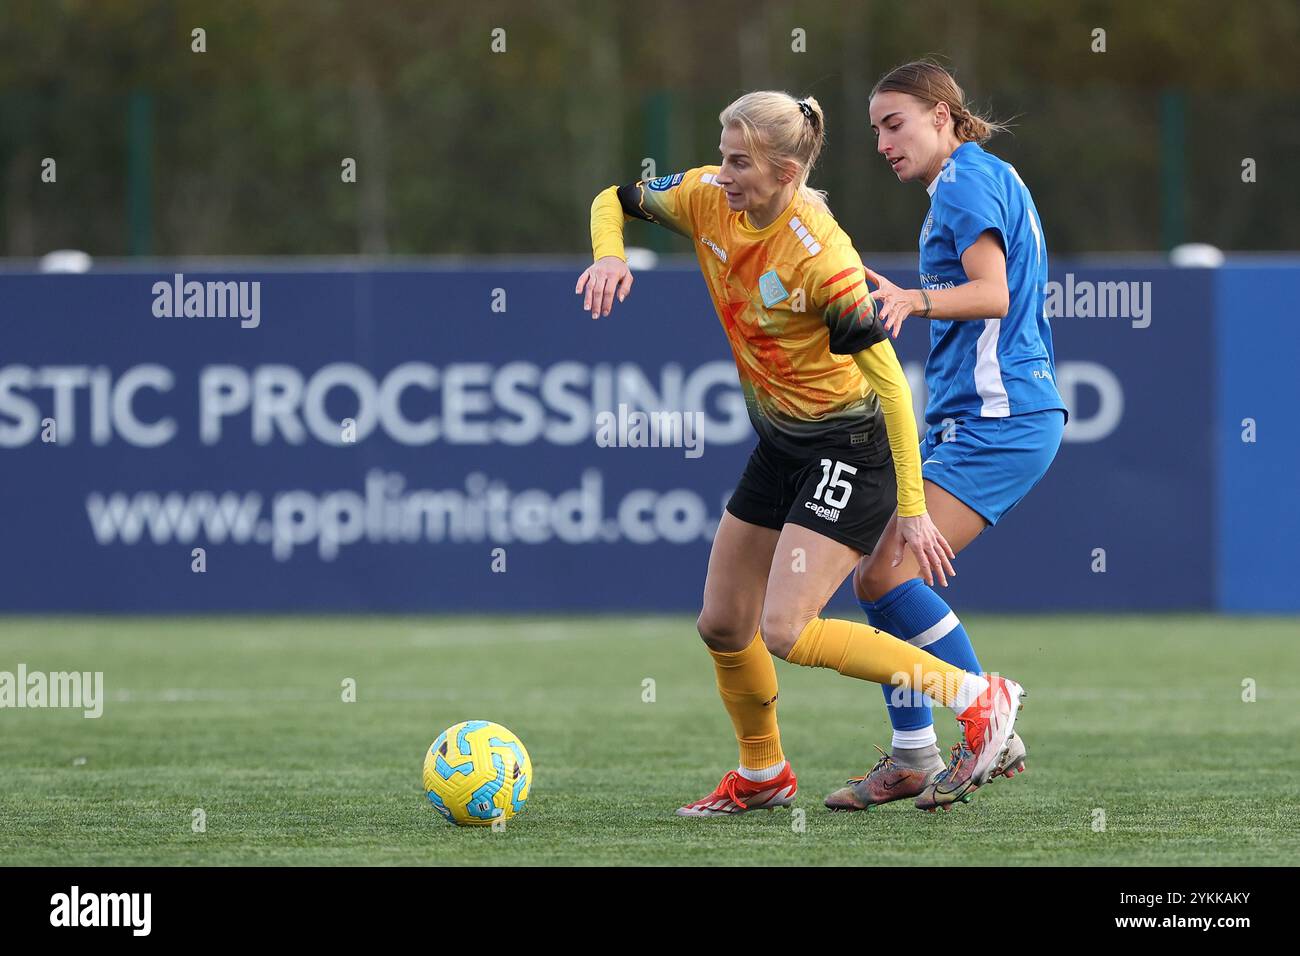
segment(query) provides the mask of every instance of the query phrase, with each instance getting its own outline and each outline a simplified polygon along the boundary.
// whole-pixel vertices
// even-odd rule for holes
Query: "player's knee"
[[[754,627],[739,627],[734,617],[714,613],[710,608],[705,607],[697,619],[697,630],[704,643],[712,650],[722,652],[732,652],[742,650],[748,646],[754,637]]]
[[[765,610],[760,627],[760,633],[765,645],[772,654],[785,660],[807,622],[802,616],[794,613],[789,609],[777,607]]]
[[[856,597],[860,601],[875,601],[884,596],[893,586],[889,573],[892,569],[888,568],[883,561],[866,560],[859,563],[854,573],[853,584]]]

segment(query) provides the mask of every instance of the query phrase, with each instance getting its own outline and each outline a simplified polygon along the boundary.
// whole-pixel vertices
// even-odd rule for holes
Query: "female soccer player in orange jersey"
[[[878,539],[897,504],[899,532],[926,579],[951,572],[951,550],[926,513],[910,390],[867,290],[861,260],[819,193],[806,184],[824,141],[823,111],[811,97],[798,100],[783,92],[761,91],[744,95],[721,112],[721,164],[603,190],[591,210],[594,263],[580,276],[575,290],[595,319],[633,289],[622,240],[624,223],[633,218],[658,223],[690,239],[734,356],[752,423],[759,440],[718,527],[710,555],[698,630],[714,660],[717,684],[739,740],[740,762],[711,793],[677,809],[682,816],[709,816],[791,804],[797,779],[781,748],[776,716],[777,680],[771,654],[800,665],[835,668],[840,674],[922,692],[954,709],[973,754],[958,782],[974,787],[986,781],[1004,754],[1023,690],[1015,681],[969,673],[868,625],[819,617],[824,604]]]

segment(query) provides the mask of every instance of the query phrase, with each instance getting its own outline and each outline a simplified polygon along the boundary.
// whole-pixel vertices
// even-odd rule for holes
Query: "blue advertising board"
[[[668,268],[638,273],[634,293],[607,318],[593,322],[572,293],[577,269],[190,272],[162,267],[159,271],[4,276],[0,334],[0,453],[5,541],[0,550],[0,609],[11,611],[384,611],[697,610],[712,532],[755,441],[725,339],[696,269]],[[1215,272],[1089,267],[1060,262],[1049,291],[1060,385],[1072,413],[1064,444],[1050,473],[1023,503],[961,556],[951,601],[965,610],[1210,608],[1216,596],[1217,357],[1214,347]],[[926,328],[914,319],[896,343],[920,403]],[[653,448],[647,419],[668,429]],[[853,605],[846,585],[831,606]]]
[[[1292,568],[1295,543],[1300,540],[1300,366],[1300,329],[1295,306],[1300,300],[1300,267],[1273,262],[1222,269],[1215,288],[1217,378],[1216,383],[1216,605],[1233,612],[1300,611],[1300,590]]]

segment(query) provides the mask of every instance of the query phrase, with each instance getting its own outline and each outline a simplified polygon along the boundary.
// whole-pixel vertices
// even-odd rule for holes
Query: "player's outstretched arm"
[[[692,199],[702,188],[707,194],[719,195],[713,187],[703,183],[704,176],[712,167],[700,167],[647,182],[640,181],[620,187],[610,186],[597,195],[591,206],[591,230],[594,264],[580,276],[574,292],[585,293],[584,309],[591,312],[593,319],[609,314],[616,294],[621,302],[631,289],[633,278],[627,266],[623,236],[624,222],[634,219],[655,223],[686,237],[693,235],[694,203]]]
[[[591,206],[591,232],[594,262],[578,278],[574,294],[584,294],[584,310],[591,312],[593,319],[609,314],[616,294],[619,301],[623,301],[631,290],[633,277],[627,265],[623,237],[624,222],[628,218],[620,200],[618,187],[612,186],[597,195]]]
[[[1009,293],[1006,272],[1006,256],[994,232],[986,231],[962,254],[962,264],[969,281],[953,288],[932,290],[904,289],[868,268],[863,267],[868,280],[879,288],[870,295],[877,301],[882,327],[896,339],[903,323],[911,315],[929,319],[970,320],[1004,317],[1009,307]]]

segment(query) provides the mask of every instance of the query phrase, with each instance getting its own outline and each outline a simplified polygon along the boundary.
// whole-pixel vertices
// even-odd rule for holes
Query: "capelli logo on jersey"
[[[699,238],[702,243],[712,250],[715,255],[725,264],[728,260],[727,252],[721,248],[715,243],[706,237],[702,235]]]
[[[933,226],[933,211],[931,210],[928,214],[922,229],[920,242],[923,244],[927,241]]]
[[[805,508],[812,511],[819,516],[831,522],[836,522],[841,513],[840,509],[836,508],[827,508],[812,501],[805,501]]]

